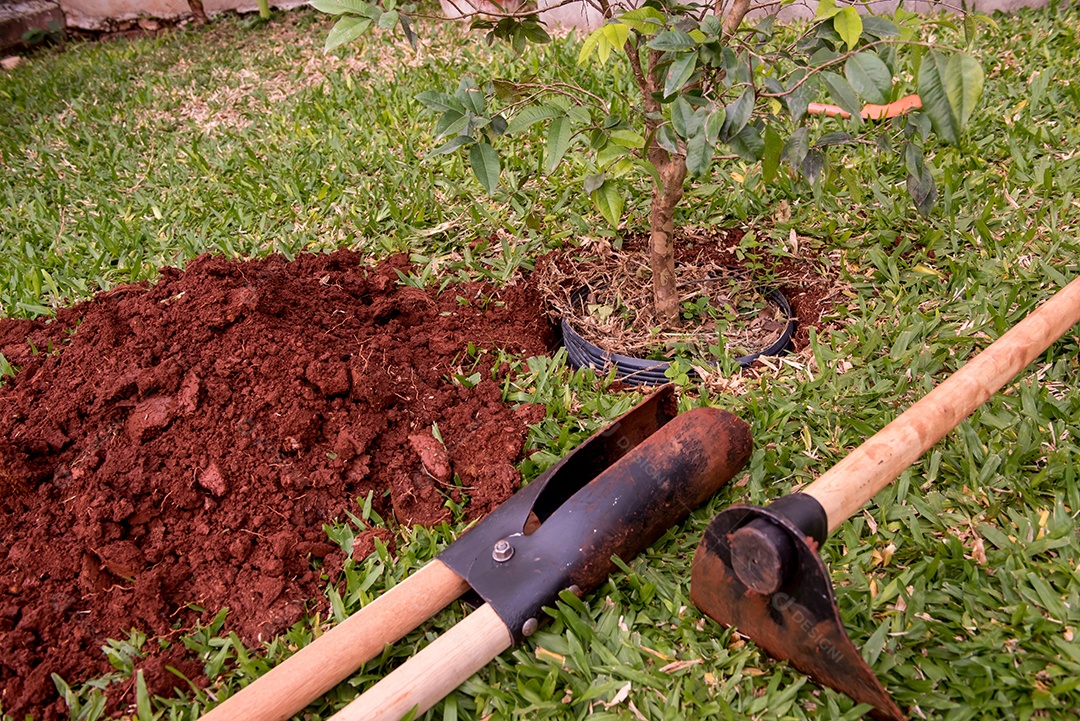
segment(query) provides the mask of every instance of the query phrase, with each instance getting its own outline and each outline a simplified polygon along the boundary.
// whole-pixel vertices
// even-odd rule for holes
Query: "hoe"
[[[735,627],[773,657],[786,660],[820,684],[843,692],[858,702],[872,705],[874,718],[896,720],[904,718],[846,634],[835,601],[829,575],[817,550],[832,532],[912,463],[1080,320],[1080,279],[1076,279],[937,387],[800,492],[785,496],[764,507],[734,506],[718,514],[709,525],[694,557],[690,598],[700,610],[724,626]]]

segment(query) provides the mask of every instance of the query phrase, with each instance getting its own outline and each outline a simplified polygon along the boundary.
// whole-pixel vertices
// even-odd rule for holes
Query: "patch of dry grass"
[[[739,357],[759,352],[779,340],[789,321],[784,310],[768,297],[769,289],[761,287],[751,272],[712,260],[701,259],[677,263],[680,318],[675,327],[665,327],[657,320],[653,306],[652,275],[646,254],[615,249],[607,240],[591,241],[579,262],[551,262],[542,273],[542,293],[555,315],[568,318],[575,330],[587,340],[608,351],[634,357],[669,358],[676,353],[698,358]]]

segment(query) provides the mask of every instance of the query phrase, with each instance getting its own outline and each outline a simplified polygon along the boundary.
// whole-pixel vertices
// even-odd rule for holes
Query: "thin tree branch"
[[[760,97],[779,98],[785,97],[798,89],[812,77],[830,67],[843,62],[858,53],[871,48],[884,45],[898,45],[926,47],[932,49],[952,49],[940,44],[916,41],[877,40],[859,48],[850,50],[834,59],[809,70],[806,75],[797,82],[790,88],[778,93],[772,93],[764,92],[760,93]]]
[[[635,80],[641,94],[644,108],[647,113],[659,111],[659,106],[648,91],[648,83],[644,72],[642,68],[637,38],[632,32],[624,46]]]
[[[511,81],[505,81],[517,88],[539,91],[537,95],[547,92],[562,95],[577,101],[580,105],[580,95],[588,96],[606,113],[610,113],[610,109],[606,101],[594,94],[576,85],[565,83],[519,83]]]
[[[722,28],[722,37],[726,37],[731,35],[738,29],[751,6],[751,0],[734,0],[731,8],[728,12],[723,21]]]

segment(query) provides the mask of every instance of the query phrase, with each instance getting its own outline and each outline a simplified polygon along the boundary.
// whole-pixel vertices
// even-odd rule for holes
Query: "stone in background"
[[[64,14],[57,3],[47,0],[32,0],[17,2],[7,2],[0,0],[0,52],[27,47],[23,37],[31,40],[36,35],[60,32],[64,29]]]

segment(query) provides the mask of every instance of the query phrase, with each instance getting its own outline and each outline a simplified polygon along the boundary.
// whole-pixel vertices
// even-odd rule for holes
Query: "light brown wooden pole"
[[[910,95],[893,102],[884,105],[868,104],[864,106],[860,113],[861,118],[865,120],[875,120],[890,119],[922,107],[920,95]],[[830,117],[851,118],[849,112],[835,105],[818,103],[809,103],[806,113],[813,115],[824,115]]]
[[[381,652],[385,646],[398,640],[457,598],[468,589],[468,584],[440,561],[434,560],[392,588],[209,712],[201,717],[202,721],[285,721],[298,713],[313,700],[321,696]]]
[[[830,533],[984,402],[1080,320],[1080,278],[1077,278],[898,417],[800,492],[814,497],[826,511]]]
[[[512,639],[508,629],[489,604],[484,604],[435,640],[332,717],[329,721],[400,721],[412,708],[417,708],[416,717],[424,713],[510,646]]]

